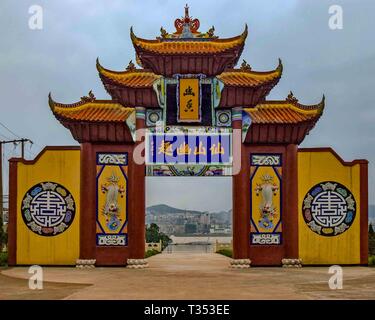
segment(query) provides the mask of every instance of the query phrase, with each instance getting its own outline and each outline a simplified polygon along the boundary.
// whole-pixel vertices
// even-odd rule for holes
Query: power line
[[[0,133],[0,136],[5,139],[8,140],[10,140],[10,138]]]
[[[0,214],[3,214],[4,205],[3,192],[3,154],[4,154],[3,150],[3,146],[7,145],[8,144],[14,144],[21,143],[22,153],[22,158],[24,158],[25,148],[25,143],[34,143],[29,139],[21,138],[16,140],[0,141]],[[14,133],[0,122],[0,125],[4,127],[10,132],[15,135],[17,135]]]
[[[5,125],[4,124],[0,122],[0,126],[2,126],[4,128],[13,135],[20,139],[21,139],[21,137],[15,133]]]

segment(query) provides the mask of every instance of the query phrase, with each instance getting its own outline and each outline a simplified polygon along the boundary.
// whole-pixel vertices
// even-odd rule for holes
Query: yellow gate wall
[[[360,209],[360,165],[356,164],[352,166],[341,163],[331,151],[321,151],[301,152],[298,153],[298,202],[299,214],[298,218],[299,236],[299,257],[303,260],[303,264],[360,264],[360,218],[361,214]],[[307,192],[315,185],[321,182],[330,180],[338,182],[347,187],[352,193],[356,201],[356,216],[350,228],[341,234],[336,236],[320,236],[309,229],[304,220],[302,213],[303,200]]]
[[[38,156],[35,164],[19,162],[17,168],[17,250],[16,254],[17,264],[64,265],[75,265],[79,255],[80,196],[80,150],[46,150]],[[22,200],[27,191],[33,186],[43,181],[49,181],[59,183],[69,190],[74,198],[76,210],[74,220],[67,230],[62,233],[55,236],[42,236],[35,233],[28,229],[23,220],[21,213]]]

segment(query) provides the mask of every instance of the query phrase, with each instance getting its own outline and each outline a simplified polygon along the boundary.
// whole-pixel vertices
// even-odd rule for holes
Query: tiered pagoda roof
[[[111,100],[97,100],[91,91],[88,96],[82,97],[80,102],[69,104],[58,103],[53,100],[51,94],[49,94],[49,104],[51,109],[55,116],[64,126],[70,130],[75,140],[80,142],[97,141],[108,141],[115,142],[132,141],[130,124],[135,122],[135,109],[124,106]],[[111,122],[111,126],[106,125]]]
[[[179,76],[200,75],[209,78],[216,78],[221,85],[218,108],[242,107],[252,120],[246,139],[247,142],[256,143],[268,142],[267,137],[276,142],[299,141],[309,132],[321,115],[324,105],[324,100],[316,106],[303,106],[291,95],[284,101],[266,101],[266,97],[282,76],[283,66],[280,59],[277,67],[273,70],[264,72],[256,71],[244,60],[239,68],[234,68],[238,61],[243,50],[248,33],[247,25],[241,35],[221,40],[215,33],[214,27],[203,33],[199,31],[200,22],[189,15],[188,7],[185,7],[185,16],[175,20],[175,33],[169,33],[162,28],[160,36],[152,40],[143,39],[136,36],[131,27],[130,34],[136,54],[136,61],[139,68],[131,61],[124,71],[114,71],[104,68],[97,59],[97,70],[105,88],[113,100],[96,100],[94,96],[83,97],[79,102],[67,105],[54,102],[50,96],[51,111],[61,123],[72,131],[73,136],[79,141],[85,141],[90,138],[94,141],[103,141],[111,135],[110,141],[121,142],[121,138],[130,141],[130,126],[135,126],[135,119],[131,125],[130,119],[135,113],[135,107],[160,108],[160,84],[163,79],[175,79]],[[280,132],[282,126],[286,130],[296,129],[299,133],[285,133],[285,138],[272,139],[273,130]],[[87,124],[91,124],[100,131],[94,138],[85,131]],[[117,132],[109,132],[110,124],[116,124]],[[266,127],[268,131],[266,139],[263,135]],[[258,132],[262,132],[262,139],[259,135]]]
[[[164,38],[160,37],[154,40],[147,40],[136,37],[131,28],[131,38],[138,58],[142,67],[151,69],[154,73],[170,77],[176,74],[185,74],[189,73],[194,74],[202,73],[208,76],[214,76],[223,72],[225,68],[230,68],[235,66],[242,52],[248,32],[246,26],[244,32],[240,35],[232,38],[224,39],[220,39],[215,37],[205,38]]]
[[[297,97],[296,99],[291,91],[285,101],[265,101],[259,104],[255,107],[242,109],[249,115],[251,121],[251,125],[248,130],[245,141],[249,143],[292,143],[299,144],[315,125],[319,119],[323,112],[325,104],[325,99],[324,95],[321,102],[315,105],[303,105],[299,103]]]
[[[224,88],[221,96],[220,107],[250,106],[254,106],[263,100],[277,83],[280,79],[282,74],[283,68],[281,60],[279,58],[279,66],[274,70],[265,72],[253,71],[246,61],[243,62],[240,69],[228,69],[217,77],[220,80],[224,83]]]
[[[140,106],[150,108],[155,108],[159,107],[156,94],[153,88],[153,83],[161,77],[153,73],[152,71],[143,69],[136,69],[133,63],[131,61],[125,71],[121,71],[119,72],[106,69],[100,65],[99,60],[97,60],[97,70],[106,90],[112,97],[114,99],[125,106]]]
[[[228,69],[218,76],[217,78],[223,82],[224,88],[221,97],[220,107],[224,107],[245,106],[243,105],[253,106],[263,99],[277,83],[281,78],[283,67],[280,59],[279,64],[275,70],[263,72],[252,71],[245,61],[239,69]],[[115,99],[124,105],[141,106],[148,108],[152,107],[155,108],[159,107],[156,94],[153,88],[153,83],[161,77],[148,69],[137,69],[131,61],[129,65],[124,71],[112,71],[103,67],[97,59],[97,69],[107,92]]]

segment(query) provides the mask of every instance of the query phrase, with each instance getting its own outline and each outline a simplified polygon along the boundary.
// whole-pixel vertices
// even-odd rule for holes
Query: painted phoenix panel
[[[250,159],[251,163],[250,168],[250,221],[250,243],[254,245],[278,245],[282,243],[282,223],[281,219],[282,211],[282,154],[251,154]]]
[[[96,240],[97,246],[127,246],[128,242],[128,234],[127,230],[128,216],[127,210],[128,194],[127,176],[128,172],[128,153],[98,153],[97,156],[97,217]]]

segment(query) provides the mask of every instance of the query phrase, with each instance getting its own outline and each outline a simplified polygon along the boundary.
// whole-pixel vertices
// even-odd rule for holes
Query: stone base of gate
[[[294,268],[301,268],[302,266],[302,259],[282,259],[282,265],[283,267]]]
[[[243,269],[250,268],[251,262],[251,260],[249,259],[231,259],[229,267],[235,269]]]
[[[149,267],[148,262],[146,259],[127,259],[127,264],[126,268],[133,269],[142,269],[147,268]]]
[[[76,268],[84,269],[88,269],[95,268],[96,259],[77,259],[76,262]]]

